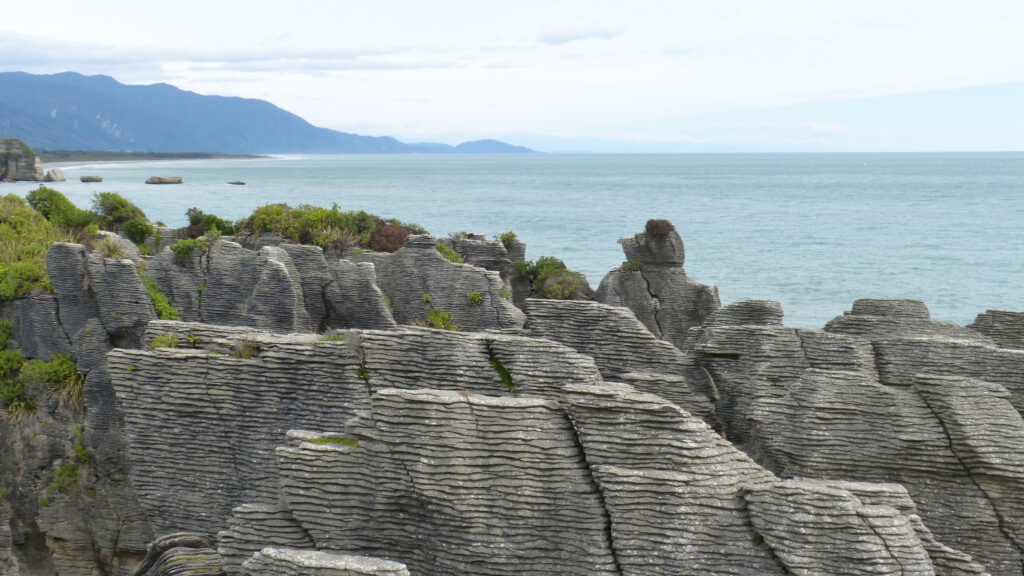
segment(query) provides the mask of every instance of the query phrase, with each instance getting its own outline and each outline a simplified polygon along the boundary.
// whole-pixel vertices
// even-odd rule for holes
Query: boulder
[[[243,181],[239,181],[235,180],[237,181],[231,181],[227,183],[230,185],[243,185],[247,184]]]
[[[0,138],[0,181],[43,181],[44,177],[42,166],[33,150],[26,144],[17,138]]]
[[[154,176],[149,178],[144,182],[147,184],[179,184],[183,183],[182,177],[164,177]]]
[[[80,182],[85,183],[99,183],[103,181],[103,179],[101,176],[89,175],[80,176]]]
[[[66,181],[66,179],[61,168],[53,168],[46,170],[44,178],[44,182],[62,182]]]

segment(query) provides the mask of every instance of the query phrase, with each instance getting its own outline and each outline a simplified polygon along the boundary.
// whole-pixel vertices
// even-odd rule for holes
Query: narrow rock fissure
[[[1007,526],[1007,521],[996,506],[991,496],[981,485],[975,477],[973,473],[958,453],[950,433],[946,424],[936,411],[925,395],[918,393],[929,410],[939,423],[947,440],[950,451],[963,469],[970,480],[983,495],[991,507],[1000,531],[1017,551],[1020,565],[1020,574],[1024,575],[1024,546],[1016,538]]]
[[[899,569],[899,573],[901,576],[905,574],[905,573],[902,561],[898,558],[888,544],[885,538],[881,536],[871,523],[861,516],[861,519],[864,524],[875,536],[879,540],[889,556],[895,563]]]
[[[593,467],[590,462],[575,420],[570,413],[566,412],[566,416],[572,428],[575,443],[579,450],[595,493],[604,515],[606,537],[608,542],[609,551],[617,574],[624,576],[624,572],[618,558],[612,525],[613,521],[610,511],[608,507],[603,489],[593,472]]]
[[[652,291],[649,280],[646,277],[642,268],[640,268],[639,273],[644,282],[647,293],[650,296],[654,303],[652,307],[652,315],[655,323],[658,329],[659,334],[657,335],[659,339],[664,339],[664,331],[659,320],[660,304],[660,298]]]

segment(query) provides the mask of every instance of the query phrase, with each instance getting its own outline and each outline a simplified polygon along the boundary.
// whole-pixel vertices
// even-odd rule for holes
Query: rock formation
[[[148,178],[145,182],[147,184],[179,184],[183,183],[182,177],[165,177],[153,176]]]
[[[0,181],[43,181],[44,177],[42,167],[36,155],[29,146],[20,140],[13,138],[0,138]]]
[[[921,301],[861,300],[822,330],[788,329],[776,301],[745,301],[718,308],[715,290],[685,278],[680,237],[662,226],[621,243],[634,270],[613,270],[601,285],[606,302],[529,299],[523,313],[508,300],[508,262],[523,258],[520,244],[472,239],[452,243],[468,263],[447,261],[430,236],[413,236],[394,254],[326,255],[318,248],[264,238],[253,249],[225,239],[200,241],[191,255],[154,241],[155,257],[123,245],[124,258],[109,258],[78,244],[54,243],[46,259],[54,294],[35,294],[0,306],[0,314],[12,321],[10,345],[38,361],[70,355],[86,379],[81,408],[69,407],[41,389],[30,389],[39,409],[28,424],[0,416],[0,574],[160,576],[187,574],[251,575],[772,574],[1020,575],[1024,525],[1024,351],[1019,338],[1022,313],[987,311],[968,328],[933,322]],[[182,321],[159,320],[141,269],[181,315]],[[460,332],[418,326],[434,308],[452,313]]]
[[[623,266],[608,273],[602,281],[597,292],[597,300],[606,304],[629,308],[644,325],[657,337],[667,341],[680,349],[684,348],[689,329],[698,326],[720,306],[717,288],[690,280],[684,270],[685,254],[682,239],[670,224],[664,229],[651,228],[651,223],[664,221],[651,220],[648,225],[649,231],[619,240],[627,259]]]
[[[53,168],[46,170],[44,178],[44,182],[62,182],[66,181],[66,179],[61,168]]]
[[[103,181],[103,178],[100,176],[86,175],[82,175],[84,176],[80,176],[80,181],[83,183],[99,183]]]

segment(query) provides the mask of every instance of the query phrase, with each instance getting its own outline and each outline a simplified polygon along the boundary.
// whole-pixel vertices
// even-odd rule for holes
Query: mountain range
[[[35,75],[22,72],[0,72],[0,136],[18,138],[37,149],[136,152],[211,152],[229,154],[349,153],[529,153],[530,149],[493,140],[466,142],[455,146],[433,143],[404,143],[394,138],[357,135],[314,126],[305,120],[264,100],[206,95],[185,91],[164,83],[149,85],[125,85],[106,75],[87,76],[73,72],[45,75]]]

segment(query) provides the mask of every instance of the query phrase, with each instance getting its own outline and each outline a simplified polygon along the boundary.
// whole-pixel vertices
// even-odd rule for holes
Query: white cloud
[[[86,2],[53,2],[45,17],[22,2],[6,8],[0,32],[0,69],[38,72],[74,71],[109,74],[124,82],[168,82],[196,92],[265,98],[322,126],[418,139],[456,135],[469,138],[531,134],[663,140],[677,137],[663,128],[671,119],[701,114],[1024,80],[1024,4],[1018,0],[932,1],[732,0],[717,2],[639,0],[628,4],[606,0],[551,2],[524,0],[514,5],[439,0],[431,3],[391,0],[361,4],[308,0],[291,10],[281,10],[279,1],[251,0],[242,11],[225,4],[182,0],[173,7],[110,0]]]

